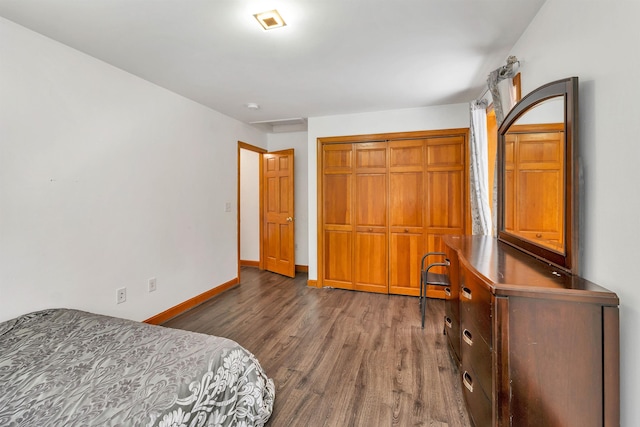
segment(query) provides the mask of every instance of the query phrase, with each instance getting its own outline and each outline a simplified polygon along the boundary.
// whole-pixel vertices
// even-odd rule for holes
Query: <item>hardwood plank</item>
[[[470,423],[460,387],[459,372],[451,357],[443,333],[444,301],[428,299],[426,327],[421,329],[417,297],[375,294],[327,288],[307,287],[307,274],[299,273],[293,279],[249,267],[242,267],[240,284],[164,324],[170,327],[227,337],[238,342],[256,355],[269,376],[273,378],[276,385],[276,397],[273,414],[267,426],[328,426],[430,426],[469,427]]]

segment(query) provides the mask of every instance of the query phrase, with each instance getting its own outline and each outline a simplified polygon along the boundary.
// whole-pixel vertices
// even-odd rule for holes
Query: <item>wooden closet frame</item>
[[[471,229],[471,224],[469,176],[469,139],[470,133],[469,128],[453,128],[445,129],[403,132],[325,137],[317,138],[316,150],[317,184],[316,188],[317,202],[317,281],[308,280],[308,286],[322,288],[324,281],[324,256],[323,209],[324,202],[322,189],[323,181],[323,146],[331,144],[359,143],[385,142],[426,138],[443,137],[455,135],[464,135],[466,140],[464,168],[465,172],[464,177],[465,183],[464,187],[465,209],[465,229],[467,234]]]

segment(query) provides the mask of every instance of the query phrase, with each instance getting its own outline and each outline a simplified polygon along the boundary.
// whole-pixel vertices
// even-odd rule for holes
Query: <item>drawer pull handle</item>
[[[451,318],[447,317],[445,317],[445,324],[448,328],[452,328],[452,322]]]
[[[469,300],[472,300],[472,292],[469,288],[465,287],[463,287],[461,292],[463,297]]]
[[[451,289],[449,287],[445,287],[444,290],[445,295],[448,297],[452,296],[451,295]]]
[[[472,346],[473,344],[473,340],[472,335],[470,331],[466,329],[464,329],[463,334],[463,339],[467,345]]]
[[[472,393],[473,391],[473,380],[471,376],[469,375],[467,371],[465,371],[463,375],[463,383],[466,388]]]

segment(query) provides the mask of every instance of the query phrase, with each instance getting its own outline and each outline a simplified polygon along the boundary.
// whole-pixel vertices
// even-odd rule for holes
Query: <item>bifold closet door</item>
[[[360,143],[355,145],[355,210],[355,242],[354,255],[355,279],[354,288],[358,290],[381,293],[388,293],[388,229],[387,225],[388,207],[387,175],[388,149],[386,141],[377,143]]]
[[[428,251],[442,251],[440,236],[444,234],[464,234],[467,209],[465,176],[467,130],[456,130],[457,134],[445,133],[441,136],[408,138],[404,135],[396,140],[373,142],[348,142],[334,141],[322,144],[319,154],[322,158],[321,174],[322,220],[319,231],[322,235],[322,266],[322,286],[354,290],[417,296],[420,291],[420,259]],[[428,293],[428,297],[445,297],[442,290]]]
[[[420,276],[420,260],[425,251],[424,219],[425,213],[425,191],[424,176],[425,154],[425,140],[417,140],[395,141],[389,142],[389,220],[390,224],[389,231],[390,236],[389,247],[390,255],[389,270],[390,274],[389,293],[419,296]]]
[[[353,207],[352,195],[354,182],[353,177],[354,155],[353,144],[331,144],[324,146],[322,151],[323,161],[323,183],[322,187],[323,195],[323,245],[323,267],[324,286],[346,289],[354,289],[353,242],[353,235],[354,227],[352,211]]]

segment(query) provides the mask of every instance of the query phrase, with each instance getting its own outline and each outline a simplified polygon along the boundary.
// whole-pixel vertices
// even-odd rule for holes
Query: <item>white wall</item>
[[[241,261],[260,261],[260,191],[260,153],[245,149],[240,149],[240,256]]]
[[[511,52],[522,60],[522,83],[524,94],[546,82],[577,75],[580,79],[579,103],[580,107],[579,131],[581,156],[584,169],[584,199],[582,276],[616,292],[620,298],[621,340],[621,372],[622,426],[637,425],[640,415],[640,367],[636,361],[640,350],[640,295],[636,282],[638,261],[640,257],[640,226],[640,198],[638,173],[640,122],[640,104],[638,100],[638,71],[640,67],[638,18],[640,14],[640,1],[589,1],[548,0]]]
[[[294,203],[295,217],[295,264],[300,265],[307,266],[309,262],[308,243],[308,226],[309,222],[308,207],[308,159],[307,132],[292,132],[288,133],[273,133],[268,135],[268,147],[269,151],[276,151],[294,148],[294,195],[295,199]]]
[[[309,118],[308,143],[308,193],[309,243],[308,247],[309,267],[309,280],[317,280],[317,139],[323,137],[370,134],[412,131],[463,128],[467,128],[469,124],[469,110],[468,103],[442,106],[344,115]]]
[[[0,321],[39,308],[65,306],[139,320],[144,319],[237,277],[236,190],[237,140],[264,147],[267,136],[257,130],[19,26],[0,17],[0,219]],[[125,304],[116,305],[116,288],[127,286],[128,298]],[[158,291],[147,294],[147,279],[156,276]],[[232,212],[224,212],[224,203],[231,202]]]

